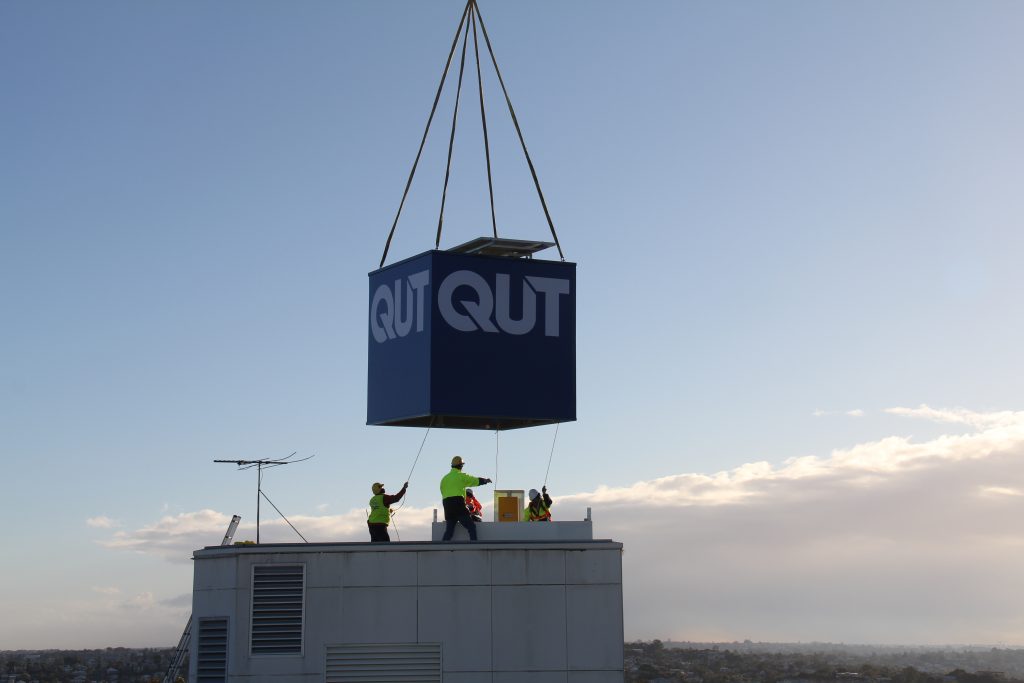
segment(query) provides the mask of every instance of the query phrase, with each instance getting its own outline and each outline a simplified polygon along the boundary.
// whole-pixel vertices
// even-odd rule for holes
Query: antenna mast
[[[256,468],[258,472],[257,485],[256,526],[257,535],[256,544],[260,543],[260,508],[261,498],[265,498],[304,542],[309,542],[291,523],[262,490],[262,469],[299,463],[314,458],[315,454],[296,460],[291,460],[298,452],[294,452],[284,458],[278,459],[242,460],[234,460],[216,459],[212,462],[236,464],[238,471]]]

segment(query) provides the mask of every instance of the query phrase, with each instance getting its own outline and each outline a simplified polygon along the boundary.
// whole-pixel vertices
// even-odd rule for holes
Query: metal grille
[[[227,658],[228,622],[226,618],[199,619],[198,628],[196,680],[200,683],[224,683],[227,679]]]
[[[252,655],[269,654],[302,654],[304,599],[304,565],[253,565],[251,631],[250,646]]]
[[[372,682],[377,683],[441,683],[441,643],[411,643],[407,644],[369,644],[328,646],[326,657],[326,683]]]

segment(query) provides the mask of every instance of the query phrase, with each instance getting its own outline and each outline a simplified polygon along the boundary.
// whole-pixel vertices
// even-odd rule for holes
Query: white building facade
[[[196,551],[189,680],[198,683],[243,682],[442,681],[446,683],[619,683],[623,682],[622,544],[607,540],[589,538],[565,540],[554,524],[479,524],[480,541],[440,542],[297,544],[210,547]],[[519,527],[521,536],[534,530],[553,540],[487,540],[495,536],[508,536],[506,527]]]

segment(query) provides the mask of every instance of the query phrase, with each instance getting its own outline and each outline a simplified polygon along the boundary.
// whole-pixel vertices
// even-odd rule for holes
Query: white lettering
[[[507,334],[522,335],[532,332],[536,323],[536,300],[538,292],[544,295],[545,315],[545,336],[559,337],[560,296],[570,294],[570,281],[566,279],[526,276],[523,281],[522,315],[519,320],[512,319],[510,311],[511,289],[511,275],[502,273],[496,273],[494,293],[482,276],[472,271],[461,270],[450,273],[442,283],[438,293],[438,305],[443,318],[451,327],[464,332],[499,332],[498,328]],[[456,310],[453,300],[456,290],[463,286],[471,288],[476,295],[476,301],[463,299],[459,301],[466,313]],[[494,312],[497,328],[490,319]]]
[[[390,339],[407,336],[412,331],[414,319],[416,331],[421,332],[424,328],[426,287],[429,282],[429,271],[420,271],[409,276],[404,283],[401,277],[394,282],[394,289],[385,284],[378,286],[371,301],[370,312],[370,332],[377,343],[382,343]],[[404,314],[403,313],[403,290],[405,299]]]
[[[560,337],[560,305],[562,295],[570,295],[570,280],[535,276],[523,276],[521,316],[515,320],[511,314],[512,276],[506,273],[496,273],[494,288],[478,273],[467,269],[451,272],[442,282],[437,292],[439,312],[446,323],[460,332],[504,333],[519,336],[528,334],[535,329],[537,320],[537,297],[544,296],[544,335],[550,337]],[[430,273],[426,270],[395,280],[393,284],[382,284],[375,290],[370,309],[370,330],[375,341],[380,343],[423,331],[427,313],[426,306]]]

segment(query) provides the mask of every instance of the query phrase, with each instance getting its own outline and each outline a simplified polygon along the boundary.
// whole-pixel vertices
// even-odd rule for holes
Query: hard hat
[[[460,466],[464,464],[463,459],[459,456],[454,456],[451,462],[451,466],[454,467]]]
[[[466,495],[468,496],[472,496],[474,495],[472,490],[471,488],[467,488],[466,491]]]
[[[529,492],[529,496],[530,500],[532,500],[536,498],[540,495],[536,489],[531,489]]]
[[[372,491],[374,495],[380,495],[384,490],[384,485],[378,482],[372,485]]]

